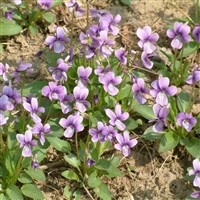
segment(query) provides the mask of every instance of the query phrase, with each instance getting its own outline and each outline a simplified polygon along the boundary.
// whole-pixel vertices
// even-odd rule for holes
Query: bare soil
[[[132,151],[131,155],[127,158],[122,159],[119,167],[122,171],[124,175],[113,179],[108,179],[104,178],[104,182],[108,185],[112,195],[112,199],[121,200],[182,200],[194,190],[191,183],[184,180],[184,176],[187,174],[186,168],[192,165],[192,159],[180,145],[175,150],[164,153],[160,155],[157,151],[157,142],[144,141],[141,137],[142,132],[139,128],[135,133],[131,133],[133,137],[138,136],[139,143]],[[194,12],[193,4],[193,0],[181,0],[177,1],[175,6],[171,5],[172,0],[131,0],[131,6],[126,6],[122,4],[117,0],[93,1],[93,7],[111,12],[114,15],[119,14],[122,16],[120,37],[116,39],[119,45],[127,46],[134,49],[134,46],[132,46],[137,39],[135,33],[138,27],[142,27],[148,24],[156,32],[160,35],[158,46],[168,48],[170,47],[170,43],[166,35],[167,25],[173,22],[174,18],[182,18]],[[0,56],[2,63],[8,63],[11,68],[17,67],[20,56],[25,61],[33,63],[36,72],[28,77],[28,81],[41,80],[45,77],[49,78],[46,68],[46,63],[42,58],[35,58],[34,54],[41,50],[44,44],[44,41],[50,29],[46,28],[41,30],[36,36],[31,35],[26,31],[17,36],[0,38],[5,50]],[[47,157],[47,163],[42,163],[48,167],[45,171],[48,180],[44,183],[38,183],[45,196],[45,200],[59,200],[66,199],[63,195],[63,190],[66,185],[70,185],[75,190],[78,188],[75,182],[68,182],[60,174],[69,167],[62,161],[60,155],[53,149],[49,149]],[[57,25],[68,26],[65,18],[62,13],[67,11],[63,5],[55,10],[57,21]],[[84,19],[77,21],[76,32],[80,32],[79,27],[83,27],[84,23]],[[90,199],[86,192],[83,190],[82,199]],[[84,7],[85,1],[78,1]],[[130,166],[135,168],[129,171]],[[120,152],[113,152],[120,155],[121,156]]]

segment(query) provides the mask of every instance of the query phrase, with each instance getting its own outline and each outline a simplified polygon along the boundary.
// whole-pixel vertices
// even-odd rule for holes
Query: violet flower
[[[133,82],[135,82],[132,87],[132,92],[133,90],[134,94],[133,98],[137,100],[138,102],[138,103],[142,104],[146,103],[147,100],[146,99],[144,96],[144,94],[149,94],[149,90],[143,86],[145,85],[145,84],[143,79],[141,78],[135,78],[137,79]]]
[[[142,64],[148,69],[151,69],[152,68],[154,64],[149,58],[153,57],[157,54],[151,53],[152,54],[147,54],[147,52],[143,51],[141,55]]]
[[[94,73],[100,77],[104,76],[106,73],[112,71],[110,70],[111,66],[109,65],[107,65],[104,69],[102,66],[98,65],[96,69],[95,68]]]
[[[3,94],[0,98],[0,111],[6,111],[7,109],[7,104],[9,103],[9,99],[8,96],[4,95]]]
[[[186,24],[188,24],[188,22],[184,23],[180,22],[175,22],[174,27],[174,29],[168,29],[167,31],[167,35],[168,37],[173,39],[171,43],[171,45],[172,47],[177,49],[181,49],[183,45],[183,43],[188,43],[190,40],[191,39],[189,35],[190,31],[190,27]]]
[[[72,13],[74,9],[76,16],[81,16],[86,12],[82,9],[81,9],[76,1],[77,0],[70,0],[70,2],[65,2],[65,5],[69,8],[69,12],[71,12]]]
[[[97,10],[93,8],[90,8],[90,13],[92,18],[100,18],[108,14],[109,14],[109,13],[102,10]]]
[[[187,132],[190,132],[192,128],[196,123],[197,122],[196,118],[192,117],[193,116],[185,112],[181,112],[179,113],[178,113],[176,117],[178,125],[184,127],[182,128],[186,129]]]
[[[84,68],[83,66],[79,66],[81,67],[78,67],[77,72],[79,79],[77,81],[77,85],[81,88],[86,87],[88,82],[89,84],[90,82],[90,81],[88,77],[90,76],[92,72],[92,68],[90,67]]]
[[[105,133],[106,129],[106,126],[101,122],[97,122],[97,129],[95,128],[90,128],[89,130],[89,134],[93,137],[91,138],[92,142],[95,142],[100,141],[98,142],[103,143],[106,139],[106,131]]]
[[[167,77],[159,77],[158,80],[153,81],[151,84],[151,86],[155,89],[151,89],[150,92],[150,93],[155,99],[156,97],[156,103],[161,104],[159,105],[163,106],[168,104],[168,99],[166,95],[174,96],[177,92],[177,87],[175,86],[170,86],[169,88],[169,78]]]
[[[71,138],[74,134],[76,132],[80,132],[84,130],[84,126],[82,125],[83,117],[81,116],[80,115],[78,111],[75,115],[69,115],[67,119],[63,118],[60,119],[59,123],[62,127],[66,129],[64,132],[64,136],[67,138]]]
[[[12,11],[6,11],[5,14],[5,18],[9,20],[12,20],[12,18],[14,14],[14,12]]]
[[[111,72],[106,73],[104,76],[99,78],[99,82],[103,84],[104,90],[110,94],[112,96],[114,96],[120,91],[114,86],[119,84],[123,81],[122,80],[121,76],[117,76],[116,78],[114,72],[110,71]]]
[[[113,19],[113,16],[109,13],[101,17],[99,21],[100,25],[99,25],[101,30],[105,30],[110,31],[111,34],[115,36],[119,33],[119,27],[118,29],[115,25],[120,22],[121,18],[121,17],[118,13]]]
[[[25,109],[26,110],[32,114],[38,112],[44,113],[45,111],[44,107],[38,107],[38,102],[37,98],[33,97],[31,99],[31,103],[29,103],[25,101],[23,102],[23,106]]]
[[[135,139],[130,140],[129,134],[126,130],[125,132],[124,130],[123,135],[119,134],[116,135],[116,140],[117,138],[118,143],[113,146],[118,150],[122,151],[122,152],[125,157],[129,156],[131,152],[130,148],[134,147],[134,146],[139,142]]]
[[[56,53],[60,53],[64,51],[65,49],[65,42],[69,42],[70,40],[66,35],[65,37],[65,33],[63,28],[59,27],[57,27],[55,36],[48,36],[45,41],[45,44],[50,46],[49,47],[50,49],[54,48],[54,52]]]
[[[139,28],[137,29],[136,33],[137,35],[140,39],[139,43],[138,41],[138,46],[144,50],[147,54],[149,54],[153,53],[156,49],[156,48],[153,43],[157,42],[159,38],[159,35],[156,33],[152,33],[151,27],[147,26],[146,25],[143,29]]]
[[[82,88],[78,86],[76,86],[73,90],[74,97],[76,101],[74,104],[74,107],[80,112],[85,112],[86,110],[86,109],[85,105],[90,106],[91,106],[90,101],[89,103],[86,99],[89,93],[89,90],[85,87]]]
[[[167,106],[163,106],[162,108],[159,104],[154,104],[153,107],[153,111],[156,117],[155,119],[149,120],[149,122],[156,122],[153,126],[153,128],[152,128],[154,132],[158,132],[158,133],[163,131],[165,125],[166,126],[167,126],[166,121],[166,119],[169,113],[169,110]]]
[[[189,172],[190,177],[192,175],[195,175],[195,177],[193,181],[193,185],[197,187],[200,187],[200,162],[197,158],[193,160],[193,170],[192,168]]]
[[[8,73],[9,65],[6,63],[4,66],[3,63],[0,62],[0,77],[1,75],[4,81],[8,81],[8,78],[6,73]]]
[[[7,96],[8,98],[8,103],[6,105],[7,110],[13,110],[14,108],[14,104],[17,103],[21,103],[21,98],[17,89],[15,88],[13,89],[9,86],[4,86],[3,89],[3,94]]]
[[[64,95],[65,97],[66,92],[66,88],[64,86],[60,85],[57,86],[54,82],[49,82],[49,86],[44,86],[42,90],[43,97],[44,96],[45,96],[49,98],[51,100],[56,100],[63,99]]]
[[[66,64],[62,58],[59,58],[56,63],[57,67],[58,68],[53,67],[49,67],[49,71],[52,72],[52,76],[54,79],[54,80],[58,81],[62,81],[62,80],[66,81],[67,80],[67,76],[66,73],[69,68],[69,65],[67,63]]]
[[[189,75],[185,82],[188,84],[192,85],[193,84],[197,83],[200,79],[200,69],[198,69],[198,65],[196,63],[192,72],[192,75]]]
[[[71,106],[68,104],[74,100],[74,98],[73,94],[67,95],[66,93],[65,95],[61,100],[60,98],[60,103],[61,109],[64,114],[66,114],[72,110]]]
[[[37,135],[39,139],[41,144],[44,145],[45,139],[44,134],[47,134],[51,132],[50,125],[48,123],[44,125],[40,122],[38,123],[36,123],[32,129],[31,127],[31,132],[36,135]]]
[[[115,107],[115,114],[112,110],[108,109],[105,109],[106,115],[110,118],[109,123],[114,126],[115,126],[120,130],[122,131],[125,130],[126,126],[122,121],[124,121],[128,119],[129,115],[129,113],[127,112],[122,112],[121,107],[121,105],[117,104]]]
[[[114,128],[113,126],[109,125],[110,126],[105,126],[104,135],[105,133],[105,140],[107,140],[111,142],[114,142],[115,138],[116,138],[117,132]]]
[[[88,158],[86,162],[86,163],[89,169],[93,164],[94,166],[96,163],[96,161],[92,159],[90,159]]]
[[[32,155],[32,146],[36,146],[37,145],[37,141],[36,140],[32,140],[32,132],[29,130],[28,130],[24,133],[26,134],[17,134],[16,137],[18,141],[20,144],[20,148],[22,148],[23,146],[22,155],[24,157],[31,157]]]
[[[127,54],[129,52],[121,49],[119,49],[115,51],[115,55],[120,61],[123,65],[126,65],[127,63],[127,58],[125,57]]]
[[[14,77],[14,83],[17,83],[19,80],[22,72],[26,73],[30,73],[33,72],[32,64],[30,63],[22,63],[22,58],[20,58],[18,66],[18,68],[9,75],[13,77]]]
[[[192,193],[189,195],[193,198],[195,198],[199,199],[200,197],[200,191],[196,191]]]
[[[36,156],[35,154],[31,163],[31,167],[34,169],[36,169],[40,166],[37,160],[37,153]]]
[[[200,43],[200,26],[198,25],[196,25],[193,30],[192,33],[194,37],[195,40],[199,43]]]
[[[38,4],[43,8],[41,9],[48,10],[49,10],[52,4],[53,4],[53,0],[37,0]]]

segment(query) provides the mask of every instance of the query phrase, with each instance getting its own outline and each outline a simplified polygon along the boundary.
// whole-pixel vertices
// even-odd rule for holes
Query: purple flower
[[[90,168],[91,166],[96,164],[96,161],[92,159],[90,159],[88,158],[86,162],[88,167]]]
[[[44,145],[45,139],[44,134],[47,134],[51,132],[50,125],[48,123],[44,125],[40,122],[38,122],[33,126],[35,127],[31,128],[31,132],[34,134],[36,134],[39,138],[41,144]]]
[[[69,68],[69,65],[67,63],[66,64],[62,58],[59,58],[56,63],[57,67],[58,68],[50,67],[49,66],[49,71],[52,72],[52,76],[54,79],[54,80],[58,81],[62,81],[62,80],[66,81],[67,80],[67,76],[66,73]]]
[[[159,37],[160,36],[156,33],[152,33],[151,27],[147,26],[146,25],[143,29],[139,28],[138,28],[136,33],[137,35],[140,39],[139,43],[138,41],[138,45],[141,49],[142,47],[146,53],[149,54],[154,52],[156,48],[153,44],[153,43],[158,41]]]
[[[18,82],[20,78],[21,73],[24,72],[29,73],[33,72],[32,64],[30,63],[22,63],[22,58],[20,58],[18,68],[10,74],[13,78],[14,76],[14,83]]]
[[[98,104],[99,99],[98,94],[94,94],[96,95],[93,95],[94,104]]]
[[[0,111],[6,111],[7,109],[7,105],[9,102],[8,96],[4,95],[3,94],[0,98]]]
[[[8,77],[7,77],[6,73],[8,73],[9,65],[6,63],[4,66],[0,61],[0,76],[2,76],[4,81],[8,81]]]
[[[75,115],[69,115],[67,119],[63,118],[60,119],[59,123],[62,127],[66,129],[64,132],[64,136],[67,138],[71,138],[74,134],[76,132],[80,132],[84,130],[84,126],[82,125],[83,117],[81,116],[80,115],[78,111]]]
[[[20,0],[12,0],[13,3],[17,5],[19,5],[23,2]]]
[[[154,64],[149,58],[153,57],[157,54],[151,53],[152,54],[147,54],[147,52],[143,51],[141,55],[142,64],[148,69],[151,69],[152,68]]]
[[[25,133],[25,135],[21,134],[17,134],[16,137],[18,141],[20,144],[20,148],[24,147],[23,148],[22,152],[22,156],[27,157],[31,157],[32,155],[32,146],[36,146],[37,145],[37,141],[36,140],[32,140],[32,132],[29,130],[28,129]]]
[[[195,175],[195,177],[193,181],[193,185],[197,187],[200,187],[200,162],[197,158],[193,160],[193,170],[192,168],[189,172],[190,177],[192,175]]]
[[[180,112],[176,117],[178,125],[184,127],[182,128],[186,129],[187,132],[190,132],[193,126],[194,125],[195,125],[197,121],[196,118],[193,117],[189,114],[185,112]]]
[[[128,119],[129,115],[129,113],[127,112],[122,112],[121,107],[121,105],[117,104],[115,107],[115,114],[112,110],[108,109],[105,109],[106,115],[110,118],[109,123],[114,126],[115,126],[120,130],[122,131],[125,130],[126,126],[124,123],[121,122],[124,121]]]
[[[126,65],[127,63],[127,58],[125,57],[127,54],[129,52],[121,49],[119,49],[115,51],[115,55],[120,61],[123,65]]]
[[[104,68],[103,67],[98,65],[97,67],[98,68],[94,70],[94,73],[100,77],[103,76],[108,72],[110,72],[110,67],[112,66],[108,65]]]
[[[196,25],[193,30],[192,33],[194,37],[195,40],[199,43],[200,43],[200,26],[198,25]]]
[[[114,72],[110,72],[106,73],[103,77],[100,77],[99,82],[103,84],[104,90],[110,94],[112,96],[114,96],[120,91],[114,86],[120,84],[122,80],[121,76],[117,76],[116,78]]]
[[[77,85],[81,88],[86,87],[88,82],[89,84],[90,82],[90,81],[88,77],[90,76],[92,72],[92,68],[90,67],[84,68],[83,66],[79,66],[77,71],[79,79],[78,78]]]
[[[38,0],[38,4],[43,8],[41,9],[48,10],[49,10],[52,4],[53,4],[53,0]]]
[[[97,129],[93,128],[90,128],[89,130],[89,134],[93,137],[91,138],[92,142],[96,142],[98,141],[102,143],[103,142],[106,140],[106,135],[105,130],[106,132],[106,126],[101,122],[97,122]]]
[[[164,126],[167,126],[166,121],[166,117],[168,116],[169,112],[169,110],[167,106],[163,106],[162,108],[159,104],[154,104],[153,107],[153,111],[156,117],[155,119],[149,120],[149,122],[156,122],[153,126],[153,128],[152,128],[154,132],[162,132],[162,131],[164,128]]]
[[[146,101],[146,97],[145,99],[144,94],[149,94],[149,90],[148,89],[144,87],[144,83],[145,84],[143,79],[141,78],[136,78],[136,81],[133,82],[135,82],[132,87],[132,91],[135,93],[133,97],[134,98],[139,102],[137,103],[144,104]]]
[[[73,91],[74,97],[76,100],[75,104],[74,105],[75,108],[80,112],[85,112],[86,110],[86,109],[85,105],[89,106],[91,105],[86,99],[89,93],[89,91],[86,87],[84,88],[85,87],[82,88],[78,86],[76,86]]]
[[[43,51],[39,51],[33,56],[38,57],[40,57],[43,53]]]
[[[1,126],[7,123],[7,122],[9,118],[10,117],[5,117],[3,111],[0,111],[0,126]]]
[[[150,94],[155,98],[156,98],[156,103],[161,104],[159,105],[163,106],[168,104],[168,99],[166,95],[174,96],[177,92],[177,87],[175,86],[170,86],[169,88],[169,78],[165,77],[159,77],[158,80],[153,81],[151,84],[151,86],[155,89],[150,90]]]
[[[3,94],[7,96],[8,98],[8,103],[6,105],[7,110],[12,110],[14,109],[14,105],[15,103],[19,103],[21,102],[21,98],[17,89],[15,88],[13,89],[9,86],[4,86],[3,89]]]
[[[54,52],[56,53],[60,53],[64,51],[65,49],[65,42],[69,42],[69,38],[66,36],[65,35],[63,28],[59,27],[57,27],[55,36],[48,36],[45,41],[45,43],[47,46],[48,44],[50,49],[54,48]]]
[[[121,17],[118,13],[113,19],[113,16],[109,13],[107,13],[107,14],[101,17],[99,21],[100,23],[100,28],[101,30],[105,30],[110,31],[111,34],[115,36],[119,33],[119,29],[115,26],[121,19]]]
[[[106,126],[104,132],[105,136],[105,140],[107,140],[111,142],[114,142],[115,138],[116,138],[117,132],[114,128],[113,126],[109,125],[110,126]]]
[[[5,13],[5,18],[9,20],[12,20],[12,18],[14,14],[14,12],[12,11],[8,11],[6,12]]]
[[[122,151],[122,152],[125,157],[129,156],[131,152],[130,148],[134,147],[134,146],[139,142],[135,139],[130,140],[129,134],[126,130],[125,132],[124,130],[123,135],[119,134],[116,135],[116,140],[117,138],[118,143],[113,146],[118,150]]]
[[[106,57],[110,56],[112,52],[111,51],[108,47],[107,49],[107,46],[113,46],[115,44],[114,40],[111,40],[107,39],[108,33],[106,30],[102,30],[104,31],[100,31],[99,35],[100,35],[99,39],[100,43],[100,50],[101,56],[102,54],[105,58]]]
[[[197,191],[193,192],[190,196],[193,198],[198,198],[199,200],[200,196],[200,191]]]
[[[69,10],[72,14],[73,10],[75,10],[76,16],[81,16],[86,12],[82,9],[81,9],[76,1],[77,0],[70,0],[70,2],[65,2],[65,4],[69,9]]]
[[[94,18],[100,18],[108,14],[109,14],[109,13],[102,10],[97,10],[93,8],[90,8],[90,13],[93,19]]]
[[[36,156],[35,154],[31,163],[31,167],[34,169],[38,168],[40,166],[37,160],[37,153]]]
[[[31,99],[31,103],[29,103],[25,101],[23,102],[23,106],[26,110],[32,114],[38,112],[44,113],[45,111],[44,107],[38,107],[38,102],[37,98],[32,97]]]
[[[72,110],[71,105],[70,107],[69,102],[71,102],[75,99],[74,98],[73,94],[67,95],[67,94],[62,98],[64,99],[60,99],[60,105],[63,113],[66,114]]]
[[[66,88],[64,86],[60,85],[57,86],[54,82],[49,82],[49,86],[47,86],[43,87],[42,92],[43,95],[47,97],[48,96],[50,100],[56,100],[63,99],[64,95],[65,97],[66,92]]]
[[[192,84],[190,85],[197,83],[200,79],[200,70],[198,70],[198,66],[196,63],[192,72],[192,75],[189,75],[186,81],[184,81],[188,84]]]
[[[167,35],[168,37],[173,39],[171,43],[171,45],[172,47],[177,49],[181,49],[183,45],[183,43],[188,43],[190,40],[191,39],[189,35],[190,31],[190,27],[187,24],[189,23],[187,22],[183,24],[182,22],[175,22],[174,27],[174,29],[168,29],[167,31]]]

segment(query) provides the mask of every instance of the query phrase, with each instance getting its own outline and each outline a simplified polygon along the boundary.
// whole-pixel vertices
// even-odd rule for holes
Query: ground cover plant
[[[1,199],[24,199],[23,195],[35,199],[43,199],[43,193],[36,187],[35,180],[45,181],[45,175],[38,165],[45,159],[47,148],[51,145],[58,151],[62,153],[64,160],[69,164],[70,168],[62,172],[62,176],[67,179],[76,181],[87,193],[92,200],[98,197],[102,199],[111,199],[111,195],[107,187],[102,180],[103,175],[110,178],[123,175],[117,167],[121,160],[118,156],[107,157],[106,153],[112,147],[121,151],[124,157],[128,157],[132,149],[137,143],[137,138],[133,137],[132,131],[142,125],[148,124],[148,128],[143,132],[143,138],[150,140],[159,140],[159,151],[163,152],[174,148],[179,144],[185,146],[186,150],[194,157],[193,169],[189,169],[189,173],[192,177],[194,186],[199,188],[199,163],[200,141],[198,136],[199,132],[199,115],[193,117],[190,112],[199,92],[198,83],[200,79],[200,71],[197,65],[192,66],[186,58],[199,50],[199,34],[198,15],[199,6],[197,1],[195,5],[197,10],[196,19],[189,21],[178,21],[166,31],[167,36],[172,39],[171,45],[173,54],[164,53],[171,63],[169,68],[164,64],[157,63],[151,60],[155,57],[156,43],[159,39],[159,35],[151,30],[150,25],[137,29],[138,45],[141,51],[135,51],[135,47],[116,47],[114,38],[119,32],[117,25],[122,17],[118,14],[114,16],[107,12],[88,7],[88,10],[83,10],[76,1],[64,2],[71,14],[71,21],[85,14],[92,17],[93,21],[89,25],[89,18],[84,32],[79,33],[79,45],[75,45],[73,29],[67,35],[62,27],[55,27],[55,34],[47,36],[45,42],[46,48],[37,53],[36,58],[46,52],[47,68],[52,76],[52,81],[37,81],[30,83],[25,83],[25,76],[33,71],[31,63],[25,63],[20,59],[19,64],[15,71],[10,71],[7,63],[0,63],[0,73],[3,86],[0,99],[1,151],[1,166],[0,171]],[[145,74],[131,68],[137,66],[151,69],[155,66],[159,76],[149,85],[144,83]],[[68,198],[74,197],[78,200],[81,191],[72,191],[69,185],[64,188],[64,195]],[[190,93],[184,91],[178,92],[178,86],[184,84],[191,85]],[[187,199],[199,198],[199,192],[195,192]],[[147,95],[151,95],[152,104],[147,100]],[[20,88],[15,88],[14,84],[20,82]]]

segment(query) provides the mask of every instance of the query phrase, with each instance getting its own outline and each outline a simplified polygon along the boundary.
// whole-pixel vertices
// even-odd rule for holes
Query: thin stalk
[[[181,55],[180,62],[180,68],[181,82],[182,82],[184,71],[182,69],[183,55],[184,46],[181,50],[180,55]]]
[[[49,117],[51,110],[53,106],[53,101],[52,101],[48,112],[44,122],[45,125]]]
[[[74,23],[74,19],[75,13],[73,9],[72,16],[71,26],[70,39],[70,46],[73,46],[73,35]]]
[[[76,131],[75,136],[75,143],[77,155],[79,160],[80,160],[79,150],[78,145],[78,133]]]
[[[199,13],[199,0],[197,0],[196,4],[195,8],[196,6],[195,13],[196,17],[196,21],[199,25],[199,15],[198,17]]]

